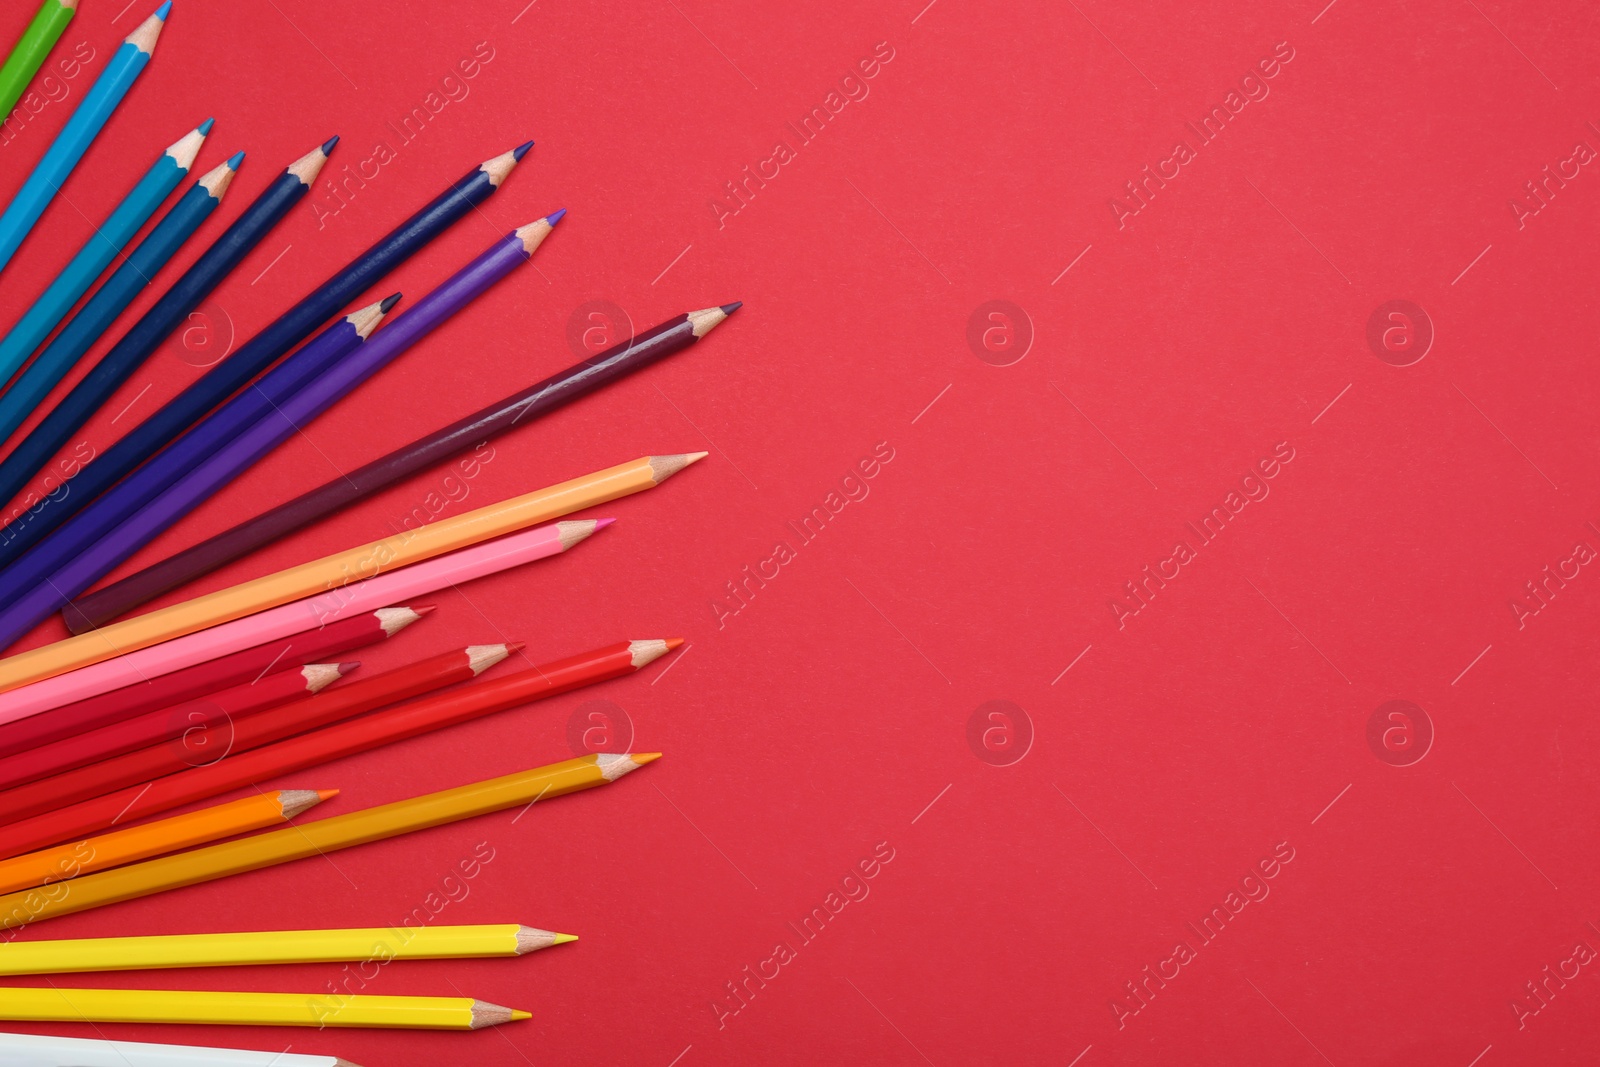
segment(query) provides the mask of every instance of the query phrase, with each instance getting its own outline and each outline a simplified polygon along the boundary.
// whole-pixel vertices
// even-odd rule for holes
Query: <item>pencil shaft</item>
[[[339,510],[512,429],[523,426],[623,376],[650,365],[694,343],[698,338],[688,316],[680,316],[409,444],[260,515],[98,591],[79,598],[62,613],[74,634],[100,626],[163,594],[325,518]]]
[[[153,15],[116,49],[105,68],[0,217],[0,270],[4,269],[95,138],[149,62],[163,17]]]
[[[4,529],[8,536],[0,546],[0,566],[8,563],[142,463],[264,370],[367,288],[375,284],[492,195],[514,164],[511,153],[480,165],[352,261],[99,456],[73,478],[73,491],[58,498],[47,497]]]
[[[331,1056],[309,1055],[277,1051],[273,1052],[91,1039],[77,1039],[28,1034],[0,1034],[0,1042],[8,1052],[19,1056],[19,1067],[44,1067],[57,1064],[70,1064],[74,1067],[353,1067]]]
[[[80,939],[68,941],[12,941],[0,955],[0,975],[11,976],[56,973],[277,964],[501,957],[520,955],[519,924],[498,925],[312,930]]]
[[[28,84],[41,66],[76,13],[76,6],[68,6],[57,0],[45,0],[0,70],[0,115],[8,115],[21,97]]]
[[[0,384],[10,379],[168,197],[187,174],[199,144],[206,135],[198,130],[166,150],[107,218],[100,223],[66,267],[0,341]],[[31,411],[34,403],[58,383],[72,364],[58,355],[55,360],[37,360],[26,376],[38,376],[44,391],[30,385],[27,401],[9,391],[0,397],[0,440],[10,436]],[[58,0],[45,0],[48,6]]]
[[[11,892],[69,880],[87,873],[164,854],[282,823],[286,818],[283,793],[273,792],[72,843],[0,861],[0,892]],[[36,948],[20,955],[9,952],[18,944],[7,945],[7,952],[0,954],[0,974],[42,973],[24,968],[52,958],[65,962],[83,959],[79,942],[59,942],[54,953]],[[58,966],[52,969],[93,969]]]
[[[466,1030],[475,1028],[474,1001],[461,997],[342,996],[327,994],[250,993],[144,990],[70,989],[52,986],[47,988],[0,988],[0,1018],[25,1021],[60,1022],[102,1022],[359,1027]]]

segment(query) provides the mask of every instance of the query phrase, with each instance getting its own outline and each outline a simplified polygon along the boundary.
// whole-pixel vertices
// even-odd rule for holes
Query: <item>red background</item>
[[[345,790],[323,816],[569,757],[569,722],[611,701],[661,762],[598,793],[412,836],[45,924],[28,938],[397,923],[482,841],[496,854],[437,922],[522,922],[581,934],[582,942],[523,959],[394,964],[367,992],[473,996],[534,1011],[534,1020],[474,1034],[63,1025],[52,1032],[330,1053],[364,1064],[1024,1063],[1545,1064],[1591,1062],[1600,997],[1588,968],[1520,1022],[1511,1002],[1582,943],[1599,947],[1592,763],[1598,579],[1585,568],[1521,626],[1510,601],[1581,542],[1598,549],[1594,262],[1599,178],[1586,166],[1522,225],[1508,203],[1582,141],[1597,149],[1596,18],[1581,5],[1494,0],[1166,5],[805,4],[775,14],[708,0],[638,5],[179,3],[152,65],[7,274],[0,308],[10,322],[161,147],[209,113],[219,120],[195,173],[243,146],[251,155],[209,237],[285,164],[336,131],[345,137],[325,178],[361,158],[484,41],[494,58],[333,218],[297,209],[219,290],[197,328],[248,336],[449,181],[528,136],[539,145],[491,201],[373,292],[420,295],[507,229],[565,205],[572,211],[536,259],[134,560],[146,564],[568,364],[574,310],[606,299],[641,328],[690,309],[742,298],[747,307],[697,348],[498,442],[460,511],[643,454],[709,449],[712,457],[657,491],[604,508],[619,524],[572,554],[439,596],[438,614],[364,657],[369,671],[468,643],[522,638],[536,660],[628,638],[684,635],[688,647],[635,677],[272,782]],[[1122,627],[1110,603],[1282,441],[1295,456],[1225,530]],[[1109,204],[1282,41],[1294,59],[1124,227]],[[212,577],[208,590],[373,538],[438,486],[420,477]],[[882,41],[894,58],[735,215],[709,205]],[[173,344],[154,357],[85,433],[98,450],[200,373]],[[321,991],[333,966],[71,977],[80,984]],[[1373,310],[1396,298],[1420,305],[1436,336],[1420,363],[1392,366],[1365,339]],[[882,441],[895,457],[811,544],[788,530]],[[1210,945],[1188,931],[1281,842],[1295,857]],[[790,930],[882,841],[894,856],[811,945]],[[90,0],[63,40],[108,52],[144,13]],[[54,103],[0,150],[6,190],[18,183],[70,109]],[[1370,746],[1368,720],[1395,698],[1418,704],[1436,736],[1419,763],[1403,731]],[[712,606],[782,539],[797,556],[732,616]],[[968,344],[969,318],[993,298],[1021,308],[999,357]],[[1198,954],[1137,1013],[1125,987],[1182,939]],[[734,1015],[726,986],[782,940],[798,953]],[[985,737],[978,708],[996,699],[1022,708]],[[0,37],[20,33],[32,4],[9,7]]]

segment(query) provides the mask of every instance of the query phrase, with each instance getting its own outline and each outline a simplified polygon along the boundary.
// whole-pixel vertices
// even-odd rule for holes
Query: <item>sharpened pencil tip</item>
[[[603,518],[601,519],[595,520],[595,530],[597,531],[605,528],[617,521],[613,518]]]
[[[245,157],[246,153],[241,150],[235,154],[226,161],[226,165],[231,169],[237,171]]]
[[[510,1021],[518,1021],[532,1018],[532,1013],[525,1011],[513,1009],[510,1012]]]
[[[197,131],[202,135],[208,135],[212,129],[215,121],[213,117],[209,117],[197,127]]]
[[[414,606],[409,609],[417,616],[422,617],[429,615],[437,610],[437,605],[430,605]]]
[[[515,160],[520,162],[531,149],[534,145],[534,141],[530,140],[520,145],[512,150],[512,155]]]
[[[386,314],[401,300],[402,294],[397,292],[385,298],[379,305],[380,311]]]
[[[651,753],[630,753],[627,758],[637,765],[644,765],[659,759],[663,754],[659,752]]]
[[[742,307],[742,301],[736,301],[729,304],[723,305],[719,309],[726,315],[730,315]]]
[[[669,651],[674,650],[683,645],[685,639],[676,637],[665,639],[665,643]]]
[[[172,6],[172,0],[166,0],[155,13],[156,18],[164,22],[167,18]]]
[[[337,668],[341,677],[350,674],[361,666],[361,661],[348,661],[337,664]]]
[[[554,944],[560,944],[572,942],[578,940],[578,936],[556,932],[554,938]]]
[[[329,155],[335,146],[339,143],[340,135],[335,135],[322,144],[321,150],[324,155]]]
[[[324,802],[333,798],[339,795],[340,790],[336,789],[320,789],[315,791],[319,797],[319,801]]]
[[[567,212],[567,209],[563,208],[546,217],[546,222],[552,226],[556,225],[564,216]]]

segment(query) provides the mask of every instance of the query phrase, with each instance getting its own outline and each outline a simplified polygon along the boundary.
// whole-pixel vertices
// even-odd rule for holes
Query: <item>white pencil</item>
[[[0,1067],[201,1067],[356,1067],[348,1061],[329,1056],[310,1055],[162,1044],[155,1044],[0,1033]]]

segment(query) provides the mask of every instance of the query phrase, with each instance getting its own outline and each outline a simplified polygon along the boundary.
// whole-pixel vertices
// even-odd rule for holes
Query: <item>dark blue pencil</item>
[[[142,317],[0,466],[0,501],[14,497],[67,441],[95,414],[156,349],[306,194],[338,139],[334,138],[297,160],[278,176]]]
[[[533,145],[531,141],[478,166],[321,285],[83,469],[62,487],[0,530],[0,566],[6,566],[116,482],[150,458],[300,342],[339,311],[489,197]]]

